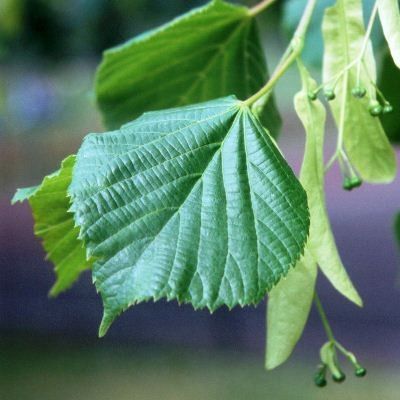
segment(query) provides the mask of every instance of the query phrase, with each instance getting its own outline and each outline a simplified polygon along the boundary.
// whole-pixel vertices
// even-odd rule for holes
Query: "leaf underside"
[[[370,115],[368,108],[370,100],[376,100],[375,88],[371,81],[376,82],[376,69],[371,44],[369,43],[365,53],[360,76],[360,84],[367,88],[367,94],[362,100],[352,96],[351,90],[357,86],[356,67],[349,68],[346,80],[345,73],[337,84],[335,90],[337,98],[329,103],[338,126],[340,119],[340,110],[342,98],[346,95],[345,119],[343,140],[345,149],[352,163],[365,181],[376,183],[384,183],[391,182],[396,174],[396,161],[395,154],[386,136],[379,119]],[[326,10],[323,22],[323,33],[325,49],[324,54],[324,66],[323,70],[324,82],[333,82],[336,76],[348,66],[361,52],[365,34],[362,5],[361,0],[337,0],[336,4]]]
[[[233,94],[242,99],[246,99],[256,92],[265,82],[268,76],[264,53],[259,38],[256,23],[249,13],[246,7],[232,5],[223,1],[213,1],[207,5],[196,9],[159,28],[138,36],[122,45],[106,51],[102,62],[97,71],[95,87],[98,105],[103,115],[106,126],[111,129],[115,129],[139,116],[144,112],[197,103]],[[261,117],[272,135],[277,136],[281,122],[272,97],[264,109]]]
[[[305,192],[264,128],[245,106],[233,96],[201,104],[163,111],[147,113],[119,130],[100,135],[89,135],[79,151],[70,192],[72,196],[76,223],[81,227],[81,235],[90,254],[98,259],[93,268],[94,281],[103,299],[105,311],[100,331],[103,336],[117,315],[133,304],[151,299],[167,298],[190,303],[196,308],[207,308],[212,311],[223,305],[229,306],[255,304],[285,275],[302,253],[308,232],[309,219]]]
[[[75,163],[75,156],[69,156],[62,163],[60,170],[44,178],[41,185],[31,188],[19,189],[14,197],[13,202],[28,200],[30,204],[35,222],[34,229],[35,234],[43,240],[43,246],[47,254],[47,258],[55,264],[56,281],[49,294],[55,296],[69,288],[78,278],[82,271],[90,268],[91,264],[86,259],[86,253],[82,242],[78,239],[79,228],[75,227],[73,216],[69,211],[70,205],[70,200],[66,193],[71,181],[73,167]]]

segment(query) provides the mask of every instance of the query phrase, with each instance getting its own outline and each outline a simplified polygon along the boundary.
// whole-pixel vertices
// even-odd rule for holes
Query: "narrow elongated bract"
[[[96,91],[97,101],[107,126],[112,129],[117,128],[139,116],[144,112],[191,104],[233,94],[243,100],[258,90],[265,82],[268,77],[264,53],[259,38],[256,23],[246,7],[233,5],[221,0],[215,0],[186,14],[159,28],[138,36],[122,45],[106,51],[96,76]],[[275,137],[280,127],[280,118],[271,96],[262,114],[263,122]]]
[[[295,96],[295,109],[306,130],[306,144],[303,163],[300,174],[300,180],[307,193],[310,216],[310,236],[306,245],[323,272],[335,288],[343,295],[358,305],[362,306],[362,301],[351,281],[342,263],[336,247],[325,205],[324,186],[324,171],[323,148],[325,126],[325,110],[322,104],[318,101],[311,102],[306,95],[315,89],[317,85],[308,75],[304,68],[301,68],[304,89]]]
[[[273,288],[269,296],[267,311],[267,339],[266,362],[266,368],[271,369],[275,368],[284,362],[289,358],[303,331],[308,317],[311,306],[314,293],[315,282],[317,274],[317,265],[312,254],[308,251],[306,246],[305,253],[303,257],[299,260],[293,270],[289,271],[287,277],[282,279],[275,288]]]
[[[104,334],[117,315],[131,305],[151,299],[167,298],[190,303],[196,308],[206,307],[212,311],[223,305],[231,306],[257,303],[295,263],[302,253],[308,230],[309,221],[306,194],[266,131],[243,103],[231,97],[176,109],[147,113],[118,131],[97,135],[88,135],[80,149],[70,191],[73,199],[73,211],[89,253],[98,259],[93,268],[95,284],[102,296],[105,309],[100,335]]]
[[[72,170],[75,163],[75,156],[69,156],[62,163],[60,170],[44,178],[43,182],[38,186],[31,188],[19,189],[13,199],[13,202],[28,200],[31,206],[35,223],[34,229],[37,236],[43,239],[43,246],[47,253],[48,259],[54,263],[57,279],[49,294],[54,296],[67,289],[76,281],[82,271],[90,268],[91,263],[86,260],[86,252],[81,241],[78,240],[79,228],[74,226],[73,215],[68,211],[70,206],[70,200],[67,194],[67,189],[71,182]]]
[[[344,126],[343,139],[345,149],[352,163],[365,181],[386,183],[392,181],[396,174],[396,160],[394,152],[384,132],[379,119],[370,115],[369,110],[369,102],[375,99],[375,92],[376,70],[371,43],[367,45],[360,72],[360,82],[357,82],[357,70],[356,66],[346,69],[361,53],[365,34],[361,0],[337,0],[335,5],[326,10],[323,22],[323,32],[325,49],[323,74],[324,82],[334,82],[339,73],[343,73],[335,88],[336,99],[329,102],[336,122],[339,126],[341,111],[344,110]],[[353,97],[350,91],[359,84],[367,89],[367,95],[361,99]]]

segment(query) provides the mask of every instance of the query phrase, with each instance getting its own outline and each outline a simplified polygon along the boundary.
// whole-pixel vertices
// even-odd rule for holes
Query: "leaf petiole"
[[[277,82],[298,57],[302,52],[304,45],[304,39],[316,4],[317,0],[308,0],[308,1],[301,19],[289,45],[277,67],[269,80],[260,90],[243,102],[244,106],[251,106],[258,100],[270,92]]]
[[[373,8],[367,27],[366,33],[365,34],[364,39],[360,53],[360,54],[357,59],[357,69],[356,78],[357,86],[361,85],[360,84],[360,78],[362,62],[364,55],[368,45],[374,22],[376,18],[378,10],[378,1],[376,1]]]
[[[262,1],[251,8],[249,10],[249,15],[253,17],[256,16],[271,6],[276,0],[264,0]]]
[[[335,344],[336,342],[335,337],[334,339],[333,331],[331,327],[327,318],[326,314],[319,297],[317,291],[315,291],[314,294],[314,302],[322,323],[328,339],[330,343]]]

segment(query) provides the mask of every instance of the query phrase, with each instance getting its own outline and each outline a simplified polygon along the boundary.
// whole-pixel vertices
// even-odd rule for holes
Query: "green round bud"
[[[364,377],[366,375],[367,371],[366,369],[360,366],[358,367],[357,367],[355,371],[355,375],[358,377]]]
[[[332,376],[333,381],[337,383],[341,383],[341,382],[345,381],[346,377],[346,376],[342,371],[341,373],[336,375],[337,374],[333,375]]]
[[[343,182],[343,189],[350,191],[353,189],[358,187],[361,186],[362,182],[362,181],[360,178],[356,177],[348,178],[346,177]]]
[[[320,374],[316,374],[316,376],[314,378],[314,382],[316,386],[321,387],[321,388],[326,386],[327,385],[327,381],[326,381],[325,377]]]
[[[335,96],[336,98],[334,91],[332,89],[328,89],[324,91],[324,95],[326,99],[326,100],[330,101],[334,99],[335,99]]]
[[[382,109],[383,114],[390,113],[393,111],[393,108],[391,104],[387,102],[386,101],[383,107],[383,111]]]
[[[373,116],[378,116],[382,113],[383,109],[381,105],[377,102],[375,102],[369,106],[369,113]]]
[[[309,92],[308,95],[309,100],[314,101],[317,99],[317,92]]]
[[[363,98],[366,94],[366,89],[364,87],[356,86],[358,87],[354,87],[351,92],[354,97],[359,98]]]

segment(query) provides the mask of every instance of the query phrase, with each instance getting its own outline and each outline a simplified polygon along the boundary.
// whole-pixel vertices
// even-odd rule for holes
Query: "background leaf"
[[[96,76],[96,94],[99,107],[109,128],[116,128],[147,111],[162,109],[195,103],[232,94],[243,100],[256,92],[267,80],[267,71],[263,50],[260,43],[255,20],[250,15],[246,7],[232,5],[223,1],[212,1],[208,5],[194,10],[157,29],[148,32],[104,53],[104,57]],[[263,112],[263,122],[273,135],[277,135],[281,122],[272,97]]]
[[[335,120],[339,125],[341,101],[344,95],[346,104],[345,110],[344,146],[351,161],[365,181],[386,183],[392,181],[396,174],[396,161],[395,154],[384,132],[379,119],[370,115],[368,108],[370,100],[375,98],[375,89],[370,80],[376,81],[375,63],[370,43],[365,54],[365,64],[361,69],[361,84],[367,88],[369,94],[362,99],[352,97],[351,90],[357,85],[356,78],[356,67],[349,69],[346,80],[346,74],[341,78],[335,88],[336,98],[330,104]],[[334,6],[326,10],[323,22],[323,33],[325,46],[324,59],[324,82],[328,82],[339,73],[360,54],[365,33],[362,9],[362,4],[360,0],[338,0]]]
[[[383,58],[379,82],[379,87],[385,97],[393,106],[393,111],[394,112],[382,115],[381,120],[382,124],[387,135],[391,142],[400,143],[400,71],[395,65],[389,52],[386,52]]]
[[[75,163],[75,156],[69,156],[63,162],[60,170],[50,175],[45,177],[41,185],[31,188],[19,189],[13,199],[13,203],[20,201],[28,200],[32,208],[33,215],[35,222],[34,230],[36,235],[43,239],[43,246],[47,254],[48,259],[54,263],[57,278],[55,283],[49,294],[55,296],[61,292],[69,288],[78,278],[81,272],[90,268],[91,264],[86,259],[86,252],[81,241],[78,239],[79,229],[74,224],[73,215],[68,212],[70,205],[70,200],[66,193],[71,180],[73,167]]]
[[[310,234],[307,245],[321,269],[331,283],[339,292],[357,305],[362,306],[362,301],[351,281],[341,261],[332,232],[327,212],[324,191],[324,169],[323,150],[325,126],[325,110],[320,100],[312,101],[308,100],[308,94],[316,89],[316,82],[311,79],[304,67],[301,67],[303,90],[295,96],[295,109],[306,131],[306,143],[303,163],[300,174],[300,180],[307,193],[308,203],[310,214]]]
[[[167,298],[190,303],[196,308],[206,307],[213,310],[222,305],[229,306],[254,304],[260,301],[297,260],[302,252],[308,231],[308,209],[304,191],[279,151],[257,119],[234,96],[196,105],[176,109],[147,113],[118,131],[87,137],[79,151],[71,189],[75,218],[89,253],[98,259],[93,268],[95,283],[102,296],[105,309],[100,335],[104,334],[116,316],[131,305],[151,299]],[[104,163],[106,152],[110,155],[108,163]]]
[[[395,233],[398,245],[400,248],[400,214],[399,212],[395,218],[394,225]]]

